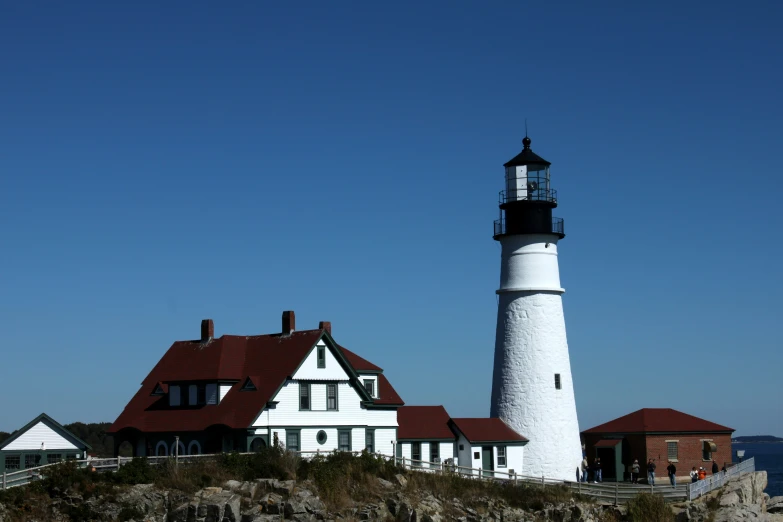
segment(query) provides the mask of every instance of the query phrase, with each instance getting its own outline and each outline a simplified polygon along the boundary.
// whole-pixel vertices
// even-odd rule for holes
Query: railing
[[[755,461],[753,457],[729,468],[724,472],[718,473],[690,485],[688,500],[693,500],[715,489],[722,487],[730,479],[755,471]]]
[[[563,218],[552,217],[552,223],[550,233],[557,234],[563,236],[565,235],[564,230],[564,222]],[[494,221],[494,230],[493,237],[497,237],[506,233],[506,223],[504,217]]]
[[[454,473],[479,480],[495,480],[509,483],[545,486],[565,486],[574,492],[590,496],[598,500],[619,505],[627,502],[639,494],[645,492],[661,496],[668,501],[693,500],[713,490],[722,487],[729,480],[755,471],[755,460],[751,458],[720,473],[695,483],[681,483],[675,488],[666,483],[655,486],[642,484],[617,483],[600,483],[574,482],[501,471],[455,465],[449,461],[434,462],[374,453],[378,456],[412,471],[443,474]],[[40,467],[13,472],[2,473],[2,490],[23,485],[45,477],[45,469],[58,464],[48,464]],[[123,464],[131,461],[133,457],[117,457],[79,460],[73,462],[91,468],[98,472],[113,472],[119,470]],[[154,456],[145,457],[151,465],[158,465],[170,459],[176,464],[201,461],[219,457],[221,454]],[[294,452],[304,458],[332,453],[330,452]],[[353,454],[360,454],[363,452],[347,452]],[[246,456],[253,453],[240,453]]]
[[[541,188],[534,182],[529,182],[534,184],[535,188],[529,184],[528,188],[513,188],[499,191],[499,204],[503,204],[518,201],[545,201],[553,203],[557,203],[557,191],[553,189]]]

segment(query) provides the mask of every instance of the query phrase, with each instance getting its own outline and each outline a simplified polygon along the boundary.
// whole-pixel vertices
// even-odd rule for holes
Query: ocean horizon
[[[736,451],[737,449],[745,450],[743,461],[751,457],[755,458],[755,467],[757,471],[766,471],[768,478],[768,485],[765,491],[772,497],[783,495],[783,443],[778,442],[760,443],[752,443],[732,442],[733,461],[737,462]]]

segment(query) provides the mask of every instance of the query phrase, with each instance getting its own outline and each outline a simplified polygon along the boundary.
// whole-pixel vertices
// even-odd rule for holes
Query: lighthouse
[[[525,446],[523,474],[565,480],[574,480],[582,455],[562,302],[563,289],[560,282],[558,260],[558,242],[565,237],[563,220],[551,214],[557,206],[557,193],[550,186],[550,163],[534,153],[531,148],[531,140],[526,136],[523,140],[523,151],[505,164],[505,188],[499,196],[500,219],[494,222],[494,239],[500,242],[502,249],[495,351],[490,417],[498,417],[531,441]]]

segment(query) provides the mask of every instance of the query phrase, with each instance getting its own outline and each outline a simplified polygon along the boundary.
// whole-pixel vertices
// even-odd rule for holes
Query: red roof
[[[368,371],[381,371],[383,369],[366,360],[342,346],[337,345],[351,365],[357,372]]]
[[[383,405],[403,405],[404,402],[390,383],[383,373],[378,375],[378,393],[379,397],[373,401],[374,404]]]
[[[135,428],[144,432],[201,431],[212,425],[225,425],[232,428],[248,428],[284,382],[290,377],[323,334],[323,330],[296,331],[288,335],[277,334],[253,336],[237,336],[225,335],[205,343],[198,341],[176,341],[144,380],[141,387],[107,432],[114,433],[126,428]],[[167,396],[151,395],[158,382],[193,381],[219,381],[238,381],[218,404],[193,408],[169,408]],[[379,399],[374,402],[380,404],[403,404],[402,400],[384,376],[379,375]],[[242,385],[249,376],[257,390],[239,391]],[[352,354],[359,360],[374,368],[378,367]]]
[[[470,442],[491,442],[524,442],[529,440],[509,427],[504,421],[498,418],[456,418],[451,420],[456,427]]]
[[[724,426],[669,408],[644,408],[611,421],[584,431],[583,433],[640,433],[663,432],[671,433],[682,432],[696,432],[700,433],[711,432],[733,432],[735,429]]]
[[[397,410],[397,417],[398,427],[397,436],[398,440],[411,439],[455,439],[456,437],[449,427],[449,421],[450,417],[443,406],[403,406]]]

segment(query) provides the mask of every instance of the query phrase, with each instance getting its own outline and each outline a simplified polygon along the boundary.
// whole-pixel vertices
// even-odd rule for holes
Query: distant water
[[[783,443],[732,443],[732,447],[734,455],[734,460],[737,461],[736,454],[736,449],[745,450],[745,454],[743,460],[754,456],[756,470],[763,470],[767,471],[768,479],[768,485],[765,491],[772,497],[783,495]]]

